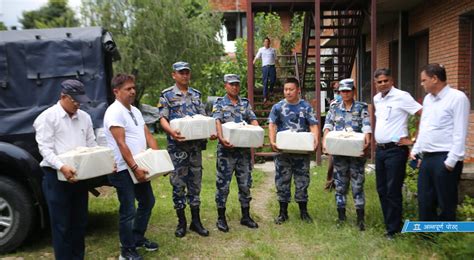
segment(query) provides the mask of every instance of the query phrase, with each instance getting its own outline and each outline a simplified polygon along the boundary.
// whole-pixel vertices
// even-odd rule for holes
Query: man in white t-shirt
[[[153,149],[158,149],[156,141],[151,134],[144,121],[141,112],[131,104],[135,101],[135,80],[134,76],[125,74],[118,74],[112,80],[112,86],[116,99],[114,103],[108,107],[105,113],[104,120],[104,126],[106,138],[108,145],[114,152],[115,161],[117,165],[117,173],[109,175],[109,180],[116,189],[120,205],[119,213],[120,217],[119,222],[119,232],[121,248],[121,252],[120,259],[142,259],[136,250],[137,247],[143,247],[148,251],[154,251],[158,249],[158,244],[145,238],[145,234],[155,201],[151,184],[146,178],[147,170],[139,167],[133,159],[133,155],[146,150],[147,146]],[[132,171],[139,183],[134,185],[128,169]],[[138,200],[138,208],[135,210],[135,200]]]
[[[276,70],[275,66],[277,55],[275,49],[270,47],[270,40],[267,36],[264,40],[264,46],[259,49],[253,61],[253,65],[256,63],[257,59],[262,58],[262,70],[263,90],[264,102],[266,102],[269,97],[267,86],[269,82],[269,88],[270,96],[273,92],[273,88],[276,80]]]
[[[410,94],[394,87],[394,83],[389,69],[383,68],[375,71],[374,75],[374,79],[378,92],[374,97],[375,115],[376,119],[375,134],[375,139],[377,143],[376,150],[376,183],[385,223],[387,239],[393,239],[393,236],[401,231],[402,223],[402,187],[406,172],[406,165],[408,157],[408,145],[412,144],[408,134],[407,124],[409,115],[420,114],[422,107]]]

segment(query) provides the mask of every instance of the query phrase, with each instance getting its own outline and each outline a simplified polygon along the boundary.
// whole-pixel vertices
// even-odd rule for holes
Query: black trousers
[[[408,155],[408,148],[405,146],[395,146],[385,149],[377,148],[376,153],[376,184],[385,224],[387,233],[393,234],[401,231],[402,223],[402,205],[403,201],[402,194],[402,188],[406,172],[406,166]]]
[[[50,217],[52,238],[55,258],[59,260],[84,259],[85,243],[85,233],[87,224],[88,210],[88,191],[84,183],[80,181],[74,184],[58,180],[56,170],[48,167],[41,167],[44,173],[42,187],[48,207]]]
[[[448,171],[443,163],[447,157],[448,152],[438,152],[434,153],[424,153],[420,169],[418,181],[418,192],[419,214],[419,219],[422,221],[456,221],[456,210],[458,199],[458,185],[460,176],[462,172],[463,165],[463,161],[458,161],[453,171]]]

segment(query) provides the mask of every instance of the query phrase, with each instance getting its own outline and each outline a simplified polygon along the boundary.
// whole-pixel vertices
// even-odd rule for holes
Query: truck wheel
[[[7,253],[17,248],[25,240],[32,226],[32,222],[34,213],[32,201],[28,193],[23,186],[9,178],[0,175],[0,253]]]

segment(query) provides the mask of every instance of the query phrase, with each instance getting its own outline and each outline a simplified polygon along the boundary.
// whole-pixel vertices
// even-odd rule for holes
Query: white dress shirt
[[[268,47],[270,48],[260,47],[256,55],[256,58],[262,58],[262,66],[273,65],[275,65],[275,61],[277,56],[276,54],[276,50],[274,48]]]
[[[58,170],[65,164],[56,156],[69,151],[79,146],[88,147],[92,147],[97,146],[93,129],[91,117],[86,112],[79,110],[71,117],[63,108],[59,101],[58,103],[42,112],[34,121],[33,126],[36,131],[36,140],[38,144],[40,154],[42,155],[43,159],[39,165],[43,167],[50,167]]]
[[[104,117],[104,124],[105,134],[108,146],[113,150],[115,161],[117,165],[117,171],[121,171],[127,169],[128,167],[124,159],[116,142],[111,133],[110,128],[114,126],[124,128],[125,132],[125,142],[133,155],[143,151],[146,149],[145,127],[145,123],[141,113],[135,106],[131,106],[131,110],[128,110],[122,103],[115,99],[115,102],[107,108]]]
[[[470,104],[466,95],[462,92],[452,88],[447,84],[437,95],[427,94],[424,99],[423,104],[423,112],[421,117],[419,133],[411,154],[417,154],[421,152],[448,152],[447,158],[444,163],[450,167],[454,167],[457,162],[463,160],[465,152],[465,142],[467,133],[470,108]]]
[[[397,142],[400,138],[409,136],[407,126],[408,116],[414,114],[419,111],[422,107],[418,102],[417,103],[408,92],[400,90],[392,86],[388,93],[383,98],[381,92],[374,96],[374,101],[376,121],[375,132],[375,139],[377,143],[382,144],[393,142]]]

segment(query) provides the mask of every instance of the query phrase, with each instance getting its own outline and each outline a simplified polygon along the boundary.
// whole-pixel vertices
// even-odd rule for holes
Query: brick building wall
[[[224,12],[227,11],[243,11],[245,12],[247,5],[247,0],[209,0],[209,2],[213,10],[216,10]]]
[[[458,89],[463,91],[469,96],[474,93],[471,93],[471,54],[472,48],[471,21],[460,16],[474,10],[474,1],[470,0],[432,0],[425,1],[413,9],[409,11],[409,17],[408,34],[411,36],[427,31],[429,39],[428,48],[428,63],[439,63],[445,65],[449,84]],[[390,63],[390,42],[398,39],[398,21],[385,24],[377,29],[377,67],[389,67]],[[466,161],[474,163],[474,110],[470,114],[468,136],[466,142]]]

